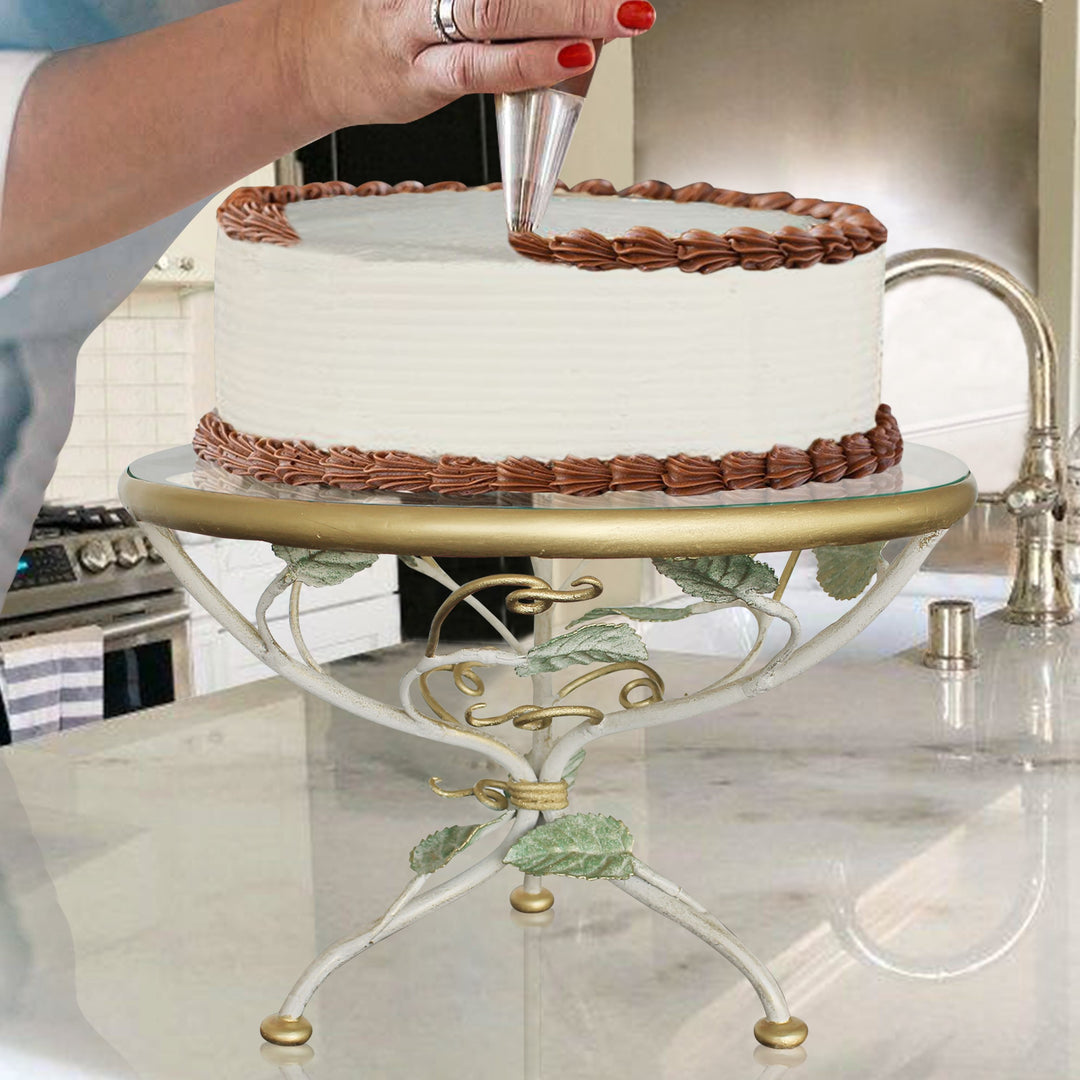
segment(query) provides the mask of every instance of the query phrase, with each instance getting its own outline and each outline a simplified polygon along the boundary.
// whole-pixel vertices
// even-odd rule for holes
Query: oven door
[[[190,611],[181,590],[170,591],[101,604],[88,605],[26,618],[0,621],[0,640],[90,625],[101,626],[104,638],[104,717],[107,718],[189,697],[192,681],[189,633]],[[4,706],[0,701],[0,743],[11,742]]]

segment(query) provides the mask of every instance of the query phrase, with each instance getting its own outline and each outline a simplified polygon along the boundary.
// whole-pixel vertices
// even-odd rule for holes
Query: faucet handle
[[[1056,511],[1062,496],[1057,486],[1044,476],[1034,476],[1019,479],[1009,486],[1004,493],[1004,501],[1010,513],[1019,518],[1023,518]]]

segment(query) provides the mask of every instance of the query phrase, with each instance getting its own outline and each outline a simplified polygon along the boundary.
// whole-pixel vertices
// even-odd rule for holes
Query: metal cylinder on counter
[[[926,666],[945,671],[966,671],[978,667],[979,659],[975,642],[975,628],[974,605],[970,600],[949,599],[930,602],[928,614],[929,631],[928,646],[922,661]]]

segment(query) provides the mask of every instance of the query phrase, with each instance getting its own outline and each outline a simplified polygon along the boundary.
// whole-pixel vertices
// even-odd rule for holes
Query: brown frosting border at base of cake
[[[655,491],[677,496],[705,495],[724,490],[762,488],[791,489],[812,481],[827,483],[879,473],[901,462],[904,438],[888,404],[877,407],[874,428],[835,439],[819,438],[806,449],[777,445],[767,452],[732,451],[717,459],[678,453],[661,459],[646,455],[626,455],[608,459],[568,457],[548,462],[512,457],[489,463],[473,457],[445,455],[435,460],[400,451],[366,451],[346,445],[324,450],[307,441],[276,439],[240,432],[214,412],[206,413],[199,422],[192,444],[198,457],[237,475],[293,485],[322,484],[343,490],[430,491],[457,497],[501,491],[520,493],[557,493],[588,497],[612,491]]]
[[[704,202],[763,211],[778,211],[815,218],[821,223],[808,228],[786,226],[774,232],[747,226],[734,227],[721,234],[693,228],[673,238],[649,226],[634,226],[618,237],[609,238],[584,227],[552,238],[530,233],[510,233],[509,243],[520,255],[537,261],[570,265],[589,271],[634,269],[648,272],[673,268],[689,273],[708,274],[735,267],[751,271],[808,268],[818,263],[839,264],[881,247],[887,240],[887,228],[863,205],[796,197],[787,192],[750,194],[696,182],[679,188],[651,179],[618,191],[608,180],[595,179],[559,188],[570,193],[688,203]],[[356,186],[340,181],[299,186],[245,187],[234,190],[216,212],[221,228],[231,240],[290,246],[302,241],[283,209],[290,203],[341,196],[363,197],[470,190],[458,180],[425,185],[413,180],[392,185],[376,180]],[[502,184],[484,185],[476,190],[497,190]]]

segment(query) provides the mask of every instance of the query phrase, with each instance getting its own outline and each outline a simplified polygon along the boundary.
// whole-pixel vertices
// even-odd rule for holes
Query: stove
[[[120,506],[46,505],[38,515],[0,612],[0,641],[96,624],[102,628],[105,652],[105,717],[113,716],[190,695],[189,611],[184,590],[128,512]],[[5,723],[0,723],[0,743],[8,741]]]
[[[176,580],[128,512],[121,507],[97,506],[44,506],[35,520],[30,540],[21,557],[0,617],[4,620],[178,588]]]

